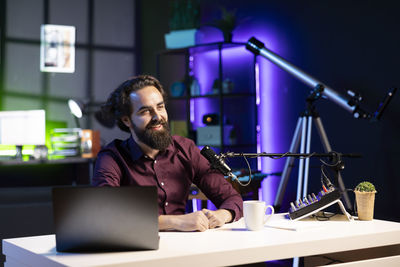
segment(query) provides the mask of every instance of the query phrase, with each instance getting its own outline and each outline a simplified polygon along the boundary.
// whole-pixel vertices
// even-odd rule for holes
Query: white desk
[[[6,267],[19,266],[175,266],[225,266],[282,259],[376,247],[400,244],[400,223],[377,220],[371,221],[334,221],[316,222],[316,227],[301,227],[296,230],[289,230],[266,227],[260,231],[253,232],[245,230],[243,220],[226,225],[222,228],[210,230],[203,232],[160,232],[160,250],[152,251],[84,254],[72,253],[57,253],[55,247],[55,236],[51,235],[9,239],[3,240],[3,252],[6,256]],[[282,219],[282,214],[274,215],[274,220]]]

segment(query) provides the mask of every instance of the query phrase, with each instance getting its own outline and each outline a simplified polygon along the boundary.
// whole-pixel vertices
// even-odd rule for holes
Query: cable
[[[320,160],[321,162],[327,166],[331,167],[335,167],[339,165],[341,162],[341,157],[339,153],[334,151],[330,151],[332,152],[328,152],[334,155],[336,157],[333,159],[337,159],[335,163],[331,164],[328,163],[321,159]]]
[[[341,160],[340,154],[334,151],[329,152],[334,155],[333,158],[333,160],[337,160],[335,162],[331,164],[321,159],[320,160],[321,164],[322,162],[321,169],[321,182],[323,189],[326,185],[327,188],[334,188],[334,187],[330,180],[328,176],[325,172],[325,167],[328,166],[333,168],[338,166],[342,163]]]
[[[251,183],[252,177],[251,168],[249,163],[246,157],[247,156],[242,155],[242,156],[246,162],[248,167],[249,173],[249,179],[247,183],[245,184],[242,183],[239,179],[240,178],[237,178],[237,182],[242,186],[244,187],[249,185]]]
[[[274,156],[268,155],[267,157],[271,158],[272,159],[280,159],[287,156],[291,154],[293,152],[287,152],[285,153],[280,156]],[[299,158],[303,159],[312,157],[317,153],[315,152],[312,153],[306,156],[299,156]]]
[[[268,156],[272,159],[280,159],[287,156],[290,152],[287,152],[283,154],[283,155],[275,157],[273,156]]]
[[[326,185],[325,185],[324,180],[327,181],[325,180],[329,180],[328,176],[326,175],[324,171],[325,167],[325,165],[321,165],[321,182],[322,186],[328,186]]]
[[[322,162],[321,169],[321,183],[323,187],[325,187],[325,183],[328,188],[332,188],[334,186],[333,185],[330,181],[324,170],[325,166],[334,167],[338,166],[341,162],[341,157],[339,153],[334,151],[331,151],[332,157],[335,162],[333,163],[329,163],[321,159],[320,160],[321,164]],[[284,153],[279,156],[268,155],[264,152],[257,155],[250,155],[245,156],[244,153],[238,153],[234,156],[243,157],[248,167],[249,173],[249,181],[245,184],[241,182],[238,178],[236,178],[237,182],[242,186],[246,186],[250,184],[252,179],[251,167],[246,157],[251,158],[257,158],[260,156],[264,156],[268,157],[272,159],[280,159],[291,155],[293,153],[289,151],[289,152]],[[304,159],[312,157],[318,153],[314,152],[304,156],[298,156],[298,158]],[[223,154],[222,159],[226,158],[227,157],[232,157],[231,152],[226,152],[228,153]]]
[[[321,221],[326,221],[331,220],[329,219],[336,215],[335,213],[330,213],[328,214],[324,211],[321,212],[316,214],[315,215],[316,220]]]

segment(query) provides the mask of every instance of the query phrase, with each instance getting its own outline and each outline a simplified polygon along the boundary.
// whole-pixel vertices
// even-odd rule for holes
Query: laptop
[[[62,252],[91,252],[153,250],[158,249],[159,242],[158,227],[158,215],[157,192],[156,187],[149,186],[147,187],[57,187],[53,188],[53,209],[57,251]]]

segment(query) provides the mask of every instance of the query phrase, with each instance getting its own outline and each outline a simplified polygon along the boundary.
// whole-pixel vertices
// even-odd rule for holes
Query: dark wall
[[[158,51],[165,49],[164,36],[165,33],[169,32],[169,28],[168,24],[170,1],[154,0],[138,1],[140,10],[139,14],[141,23],[138,30],[141,37],[139,41],[141,49],[140,64],[139,64],[141,71],[145,74],[156,75],[156,56]]]
[[[308,8],[303,9],[300,13],[293,12],[293,17],[301,28],[302,35],[292,48],[302,55],[297,64],[303,66],[308,72],[342,93],[348,89],[358,91],[364,98],[363,105],[367,110],[374,111],[388,88],[400,86],[399,68],[398,64],[400,57],[398,50],[400,43],[400,37],[398,31],[400,24],[395,18],[400,6],[393,1],[348,3],[340,5],[341,1],[328,3],[314,1]],[[400,211],[395,209],[395,203],[399,203],[400,198],[397,192],[400,184],[400,171],[397,166],[400,162],[398,151],[400,147],[400,97],[398,93],[395,97],[383,116],[381,122],[374,124],[352,118],[342,109],[329,101],[320,101],[317,106],[326,127],[333,149],[340,152],[358,152],[363,155],[363,159],[346,159],[346,167],[343,173],[344,181],[347,187],[352,188],[359,182],[363,180],[370,180],[377,186],[376,217],[400,221]]]
[[[282,33],[285,37],[286,54],[281,56],[343,95],[349,89],[359,92],[364,98],[362,105],[368,111],[374,111],[388,89],[400,85],[399,67],[400,57],[400,37],[399,33],[400,21],[396,18],[400,7],[395,1],[239,1],[217,1],[202,0],[201,5],[203,22],[209,21],[219,15],[218,5],[223,5],[230,9],[236,9],[237,15],[245,19],[238,29],[248,27],[250,38],[252,25],[273,25],[273,30]],[[342,174],[346,187],[351,189],[363,180],[371,180],[378,189],[375,217],[400,221],[400,213],[395,204],[400,202],[400,197],[397,192],[400,185],[400,156],[398,152],[400,148],[400,92],[398,92],[384,114],[380,122],[376,123],[353,119],[350,113],[329,100],[319,100],[316,104],[332,147],[336,151],[344,153],[360,153],[364,156],[359,159],[345,159],[346,167]],[[155,74],[155,51],[164,48],[163,34],[168,31],[167,24],[168,15],[164,1],[143,1],[143,23],[142,41],[143,53],[142,62],[143,72]],[[288,108],[291,112],[285,123],[293,129],[310,89],[290,76],[288,86],[290,99]],[[290,202],[295,198],[296,179],[294,172],[288,186],[285,199]],[[310,180],[310,191],[316,191],[320,187],[319,178],[319,169],[315,167]],[[319,139],[314,128],[313,143],[313,151],[321,151]],[[291,133],[284,133],[290,139]],[[318,161],[311,164],[319,166]],[[265,27],[266,32],[272,28]]]

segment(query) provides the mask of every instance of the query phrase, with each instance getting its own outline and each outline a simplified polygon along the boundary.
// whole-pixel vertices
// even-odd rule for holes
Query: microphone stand
[[[333,158],[334,164],[328,164],[335,172],[335,184],[339,184],[339,190],[342,196],[346,197],[346,191],[340,183],[341,176],[340,175],[340,171],[344,169],[344,164],[341,158],[344,157],[357,158],[362,156],[360,154],[350,153],[343,154],[332,151],[328,153],[295,153],[291,152],[281,153],[268,153],[264,152],[258,153],[242,153],[232,152],[220,153],[219,157],[223,160],[230,157],[242,157],[246,158],[269,157],[275,159],[279,159],[285,157],[292,158],[308,159],[311,157],[317,157],[321,158],[326,157]],[[287,163],[283,172],[279,190],[278,191],[277,197],[283,197],[281,188],[282,182],[287,183],[288,176],[290,175],[290,170],[288,171],[288,162],[290,162],[290,168],[293,166],[293,160],[285,162]],[[281,202],[277,203],[274,203],[274,207],[279,210],[281,205]],[[246,185],[242,185],[238,179],[240,185],[245,186],[249,185],[251,181],[251,171],[249,177],[249,181]],[[299,180],[297,196],[296,198],[299,199],[299,189],[301,185]],[[306,180],[304,183],[304,188],[308,187]],[[305,191],[302,193],[307,194],[307,192]]]
[[[313,157],[332,157],[336,155],[338,155],[342,157],[361,157],[361,155],[352,153],[345,154],[330,152],[332,153],[293,153],[289,152],[285,153],[268,153],[264,152],[258,153],[241,153],[231,152],[227,152],[225,153],[220,153],[220,157],[222,158],[235,157],[246,157],[251,158],[264,157],[268,157],[272,158],[277,159],[285,157],[293,157],[298,158],[302,157],[306,158]]]

